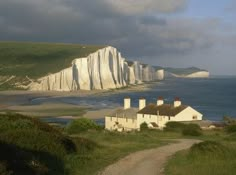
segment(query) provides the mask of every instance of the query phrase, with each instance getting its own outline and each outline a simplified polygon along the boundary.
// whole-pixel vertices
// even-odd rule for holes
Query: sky
[[[144,0],[38,0],[0,0],[0,41],[24,41],[74,43],[89,44],[110,45],[116,47],[122,54],[122,56],[129,60],[138,60],[144,63],[160,66],[177,67],[189,67],[194,66],[209,70],[211,74],[218,75],[236,75],[236,0]]]

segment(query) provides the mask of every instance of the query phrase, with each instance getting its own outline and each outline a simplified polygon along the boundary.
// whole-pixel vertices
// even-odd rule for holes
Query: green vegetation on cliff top
[[[70,66],[73,59],[87,56],[92,53],[105,46],[85,45],[76,44],[54,43],[44,43],[22,42],[0,42],[0,76],[9,76],[14,75],[18,77],[23,77],[27,76],[34,79],[44,76],[50,73],[55,73],[61,70]]]

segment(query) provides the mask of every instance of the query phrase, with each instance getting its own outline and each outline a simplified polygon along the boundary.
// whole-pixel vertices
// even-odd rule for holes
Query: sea
[[[119,107],[123,106],[123,101],[124,97],[131,97],[131,105],[134,107],[138,107],[138,101],[141,96],[146,99],[148,103],[156,103],[156,101],[159,96],[163,97],[165,103],[173,103],[175,97],[180,97],[182,104],[189,105],[203,114],[203,118],[207,120],[218,121],[222,121],[224,116],[228,116],[236,118],[236,77],[222,76],[215,76],[210,78],[204,79],[166,79],[158,83],[154,83],[151,89],[145,91],[133,92],[131,91],[119,93],[111,93],[113,94],[105,93],[100,95],[84,97],[53,97],[37,98],[31,101],[32,104],[38,104],[52,102],[72,104],[91,107],[95,109],[110,108]],[[100,119],[96,122],[102,122]]]

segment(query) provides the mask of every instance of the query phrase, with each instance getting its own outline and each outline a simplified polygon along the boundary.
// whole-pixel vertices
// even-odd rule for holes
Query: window
[[[195,114],[192,118],[193,120],[197,120],[197,116]]]
[[[128,118],[126,118],[126,122],[128,122]]]
[[[168,119],[169,120],[172,118],[169,116]]]
[[[112,121],[112,117],[110,117],[110,121]]]

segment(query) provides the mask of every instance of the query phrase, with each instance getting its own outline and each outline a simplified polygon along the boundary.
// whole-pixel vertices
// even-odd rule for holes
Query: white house
[[[139,99],[139,108],[131,108],[131,98],[124,98],[124,108],[119,109],[115,110],[111,115],[105,116],[105,127],[107,130],[128,131],[135,130],[139,130],[142,123],[146,122],[150,128],[154,128],[163,129],[166,123],[170,121],[193,121],[202,120],[203,115],[191,107],[182,104],[179,98],[175,99],[173,104],[164,104],[164,101],[162,97],[159,97],[156,104],[152,104],[146,105],[146,100],[143,98]]]

